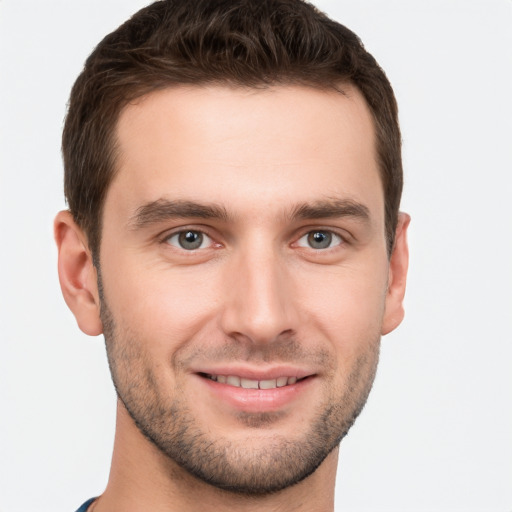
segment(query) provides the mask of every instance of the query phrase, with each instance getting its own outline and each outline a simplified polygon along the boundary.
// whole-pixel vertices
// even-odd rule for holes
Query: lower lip
[[[248,389],[232,386],[214,381],[210,379],[198,376],[208,388],[214,397],[242,412],[274,412],[282,409],[304,394],[311,384],[314,379],[312,376],[299,381],[294,384],[272,389]]]

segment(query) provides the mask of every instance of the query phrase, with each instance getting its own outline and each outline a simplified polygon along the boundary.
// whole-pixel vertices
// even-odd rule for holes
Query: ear
[[[92,260],[92,256],[88,246],[86,236],[74,221],[69,211],[60,211],[54,220],[54,234],[58,249],[58,271],[61,288],[66,303],[76,318],[79,327],[84,333],[93,336],[98,335],[103,332],[100,316],[100,304],[97,283],[97,273]]]
[[[410,221],[410,216],[400,211],[396,230],[394,247],[391,255],[389,267],[388,286],[386,295],[385,310],[382,328],[382,335],[387,334],[395,329],[402,322],[404,315],[403,301],[405,293],[409,257],[407,239],[407,231]]]

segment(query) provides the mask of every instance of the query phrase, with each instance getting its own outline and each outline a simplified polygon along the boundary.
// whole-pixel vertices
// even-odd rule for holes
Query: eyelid
[[[326,232],[336,236],[340,238],[343,244],[349,244],[354,241],[354,237],[350,233],[343,229],[339,228],[322,226],[310,226],[312,225],[302,227],[294,238],[295,240],[292,245],[295,245],[301,239],[305,236],[313,232]]]
[[[181,225],[171,229],[166,230],[156,237],[159,243],[170,245],[179,250],[180,248],[167,242],[172,237],[187,231],[191,231],[198,232],[210,240],[209,247],[220,247],[224,245],[217,241],[219,237],[215,234],[209,226],[195,224]],[[304,246],[299,247],[312,250],[317,252],[322,251],[326,252],[337,247],[352,243],[353,237],[350,233],[343,229],[339,228],[319,226],[303,226],[293,238],[292,246],[298,246],[298,241],[312,232],[327,232],[341,239],[341,242],[331,247],[322,250]],[[180,249],[186,252],[192,253],[195,251],[208,249],[206,248],[192,250]]]
[[[204,250],[208,248],[208,247],[195,249],[196,250],[188,250],[169,243],[169,239],[182,233],[189,231],[200,233],[206,238],[210,239],[209,247],[222,245],[220,243],[216,242],[216,238],[209,228],[207,226],[199,225],[179,225],[181,226],[167,230],[159,235],[158,239],[160,243],[169,245],[179,250],[186,252],[192,252],[200,250]]]
[[[185,250],[183,251],[191,252],[208,248],[211,244],[212,240],[207,234],[194,230],[184,230],[186,231],[176,232],[167,237],[166,242],[170,245],[180,250]],[[179,238],[182,233],[192,232],[196,233],[201,234],[202,238],[200,246],[192,249],[186,249],[185,247],[181,247],[179,243]],[[176,243],[170,241],[176,238]]]
[[[346,242],[342,236],[336,232],[331,230],[319,229],[315,229],[307,232],[302,235],[296,242],[297,246],[303,248],[315,251],[326,252],[330,250],[334,250],[340,246],[345,244]],[[318,248],[312,247],[307,239],[312,233],[327,233],[331,235],[330,246],[322,248]],[[304,243],[300,243],[304,239]]]

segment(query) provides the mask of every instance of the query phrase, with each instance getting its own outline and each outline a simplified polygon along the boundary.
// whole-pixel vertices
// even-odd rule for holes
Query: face
[[[381,335],[393,313],[388,286],[390,267],[386,249],[383,193],[376,161],[372,118],[359,92],[347,86],[344,94],[294,87],[277,87],[259,90],[213,86],[168,89],[143,98],[123,111],[118,124],[119,170],[106,196],[100,256],[102,320],[113,378],[121,402],[143,434],[167,457],[199,478],[221,488],[249,494],[271,492],[296,483],[313,472],[340,441],[364,405],[375,375]]]

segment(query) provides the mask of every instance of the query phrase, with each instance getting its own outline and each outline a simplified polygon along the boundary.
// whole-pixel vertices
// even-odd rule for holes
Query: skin
[[[95,504],[95,511],[177,510],[332,511],[339,442],[366,401],[375,373],[381,336],[396,328],[402,319],[408,257],[406,235],[409,217],[400,213],[395,246],[390,258],[386,251],[383,192],[375,156],[374,131],[370,112],[358,91],[347,86],[343,94],[300,87],[278,86],[263,90],[211,86],[166,89],[143,98],[124,109],[118,122],[119,170],[106,196],[100,257],[102,291],[85,236],[66,211],[56,217],[55,230],[59,253],[59,274],[64,296],[81,329],[92,336],[105,332],[108,357],[119,398],[114,454],[108,488]],[[255,375],[260,379],[282,373],[308,377],[283,393],[283,389],[260,393],[233,389],[205,378],[204,373]],[[212,486],[169,453],[178,431],[185,424],[187,447],[209,472],[218,471]],[[180,246],[179,232],[205,233],[201,247],[190,251]],[[332,238],[327,248],[318,248],[310,234]],[[269,494],[269,482],[277,482],[281,489]],[[260,492],[248,492],[249,486],[260,483]],[[221,461],[218,468],[207,457]],[[305,462],[297,455],[306,451]]]

